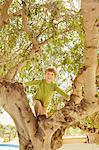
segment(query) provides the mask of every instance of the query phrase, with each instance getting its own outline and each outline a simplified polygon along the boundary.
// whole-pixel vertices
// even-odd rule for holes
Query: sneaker
[[[46,115],[40,115],[38,116],[37,117],[37,118],[39,121],[43,120],[47,118]]]

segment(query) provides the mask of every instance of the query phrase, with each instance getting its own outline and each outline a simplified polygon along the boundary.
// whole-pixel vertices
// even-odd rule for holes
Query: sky
[[[0,114],[0,124],[7,125],[11,125],[15,126],[14,122],[8,113],[4,111],[4,113]]]

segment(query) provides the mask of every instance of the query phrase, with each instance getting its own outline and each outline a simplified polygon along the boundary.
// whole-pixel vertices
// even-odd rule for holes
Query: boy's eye
[[[47,73],[48,76],[54,76],[54,73]]]

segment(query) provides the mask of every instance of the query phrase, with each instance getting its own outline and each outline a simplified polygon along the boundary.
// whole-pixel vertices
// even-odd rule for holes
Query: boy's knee
[[[37,101],[37,103],[38,107],[42,107],[42,105],[40,101]]]
[[[38,105],[41,105],[41,102],[38,100],[34,100],[34,106],[36,105],[40,106]]]
[[[42,107],[42,105],[40,101],[39,100],[35,100],[34,103],[34,109],[39,110],[37,111],[41,111]]]

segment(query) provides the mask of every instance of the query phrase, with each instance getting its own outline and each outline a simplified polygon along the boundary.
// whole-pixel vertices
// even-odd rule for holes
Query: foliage
[[[16,128],[14,126],[8,125],[4,125],[0,124],[0,138],[4,139],[3,140],[3,142],[8,142],[15,139],[17,136]]]
[[[82,121],[81,120],[81,124],[85,125],[90,128],[94,128],[99,129],[99,112],[95,113],[93,115],[89,116]]]
[[[86,133],[78,128],[77,128],[70,127],[66,129],[66,135],[81,135]]]
[[[22,70],[21,75],[20,75],[22,79],[25,78],[29,79],[33,78],[38,75],[39,79],[42,75],[42,72],[47,66],[52,65],[56,66],[56,67],[61,69],[59,69],[60,74],[63,73],[70,73],[68,74],[72,76],[72,74],[77,74],[77,70],[81,67],[82,59],[82,55],[83,47],[82,49],[83,41],[83,34],[81,24],[81,19],[79,11],[73,8],[68,8],[68,4],[73,6],[73,2],[68,2],[67,6],[64,5],[64,2],[59,0],[52,3],[48,3],[47,1],[43,1],[40,3],[37,1],[29,0],[31,1],[25,1],[24,4],[17,2],[19,1],[14,1],[11,6],[9,10],[9,14],[15,12],[19,10],[24,6],[24,10],[25,9],[29,19],[29,23],[31,30],[33,34],[38,40],[38,41],[42,43],[43,41],[48,40],[48,43],[43,46],[42,45],[42,50],[41,54],[38,54],[33,57],[32,60],[30,59],[27,64]],[[1,63],[0,68],[0,75],[3,75],[8,69],[16,64],[24,58],[26,59],[28,55],[28,52],[31,46],[29,46],[31,42],[31,38],[22,30],[22,18],[18,17],[14,17],[10,18],[10,23],[2,28],[0,32],[0,59]],[[28,74],[25,74],[26,70],[28,70]]]

